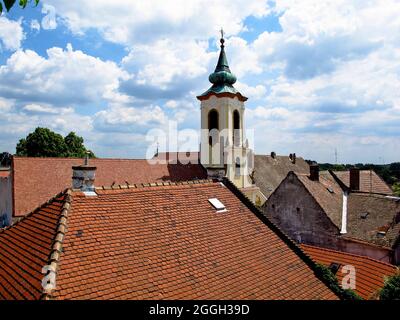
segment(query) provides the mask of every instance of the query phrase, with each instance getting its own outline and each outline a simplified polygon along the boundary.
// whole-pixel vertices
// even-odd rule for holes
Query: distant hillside
[[[342,171],[347,170],[355,166],[362,170],[373,170],[387,183],[391,186],[396,194],[400,197],[400,162],[397,162],[389,164],[382,165],[372,164],[366,164],[358,163],[354,165],[352,164],[337,164],[323,163],[319,163],[320,170],[325,170]],[[309,163],[315,163],[315,161],[309,160],[305,160]]]

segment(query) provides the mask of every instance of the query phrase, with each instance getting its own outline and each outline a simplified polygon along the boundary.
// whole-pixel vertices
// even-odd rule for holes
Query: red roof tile
[[[333,263],[337,263],[341,265],[336,275],[340,284],[344,276],[347,272],[342,271],[343,266],[348,265],[354,266],[356,273],[355,291],[364,299],[369,299],[374,297],[376,293],[383,285],[384,277],[386,277],[394,274],[399,271],[396,266],[363,256],[356,255],[324,248],[302,244],[301,247],[313,260],[328,267]]]
[[[11,227],[0,231],[0,299],[27,299],[31,300],[40,298],[42,294],[42,288],[41,283],[43,276],[41,273],[42,267],[48,264],[50,253],[51,253],[53,240],[55,236],[66,195],[60,195],[52,200],[51,202],[36,210]]]
[[[393,194],[393,192],[383,179],[378,176],[373,170],[360,170],[360,191],[387,194]],[[350,171],[335,171],[334,174],[349,188]]]
[[[80,192],[72,192],[66,223],[67,227],[60,256],[53,254],[59,266],[54,297],[58,299],[337,299],[336,295],[317,278],[307,261],[295,244],[263,221],[263,217],[252,212],[247,202],[243,202],[230,190],[232,186],[219,183],[194,181],[175,185],[163,185],[112,190],[96,190],[98,196],[86,197]],[[18,266],[10,265],[10,272],[14,268],[28,270],[29,264],[23,265],[21,261],[26,254],[41,254],[32,272],[38,279],[41,265],[47,264],[55,233],[54,222],[45,228],[35,243],[38,248],[27,253],[20,242],[14,247],[9,249],[9,256],[4,256],[4,251],[0,250],[0,259],[9,264],[12,255]],[[0,293],[2,298],[37,298],[40,292],[37,280],[33,281],[35,288],[23,282],[28,277],[27,273],[16,281],[6,272],[0,279]],[[38,216],[43,211],[48,211],[58,203],[58,213],[61,208],[61,199],[57,199],[0,234],[0,238],[17,237],[14,232],[27,225],[34,229],[43,224]],[[227,212],[217,213],[208,200],[215,197],[225,204]],[[23,291],[26,286],[36,294],[7,294],[8,291]],[[45,216],[49,223],[59,217],[54,210],[52,218]]]
[[[14,192],[14,216],[21,216],[31,211],[45,201],[66,188],[71,187],[72,181],[72,166],[82,164],[83,160],[74,158],[39,158],[13,157],[12,163],[14,178],[13,184]],[[184,165],[178,164],[151,164],[146,160],[122,159],[91,159],[90,164],[97,167],[95,184],[99,186],[103,185],[120,184],[125,184],[146,183],[160,181],[179,181],[206,178],[206,174],[201,165],[191,164]]]

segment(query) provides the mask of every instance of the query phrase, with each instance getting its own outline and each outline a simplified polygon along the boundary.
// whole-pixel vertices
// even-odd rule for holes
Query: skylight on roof
[[[329,267],[329,268],[333,274],[336,274],[340,268],[341,264],[340,263],[332,262]]]
[[[83,192],[85,196],[90,197],[97,196],[97,193],[93,191],[85,191]]]
[[[211,204],[217,211],[218,212],[225,212],[227,211],[225,205],[220,201],[216,198],[211,198],[207,200],[211,203]]]

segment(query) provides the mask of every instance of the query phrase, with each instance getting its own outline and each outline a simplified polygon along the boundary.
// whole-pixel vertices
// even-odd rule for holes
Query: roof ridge
[[[26,219],[46,207],[50,204],[54,202],[56,199],[60,197],[66,193],[68,189],[64,189],[66,190],[60,192],[52,197],[48,200],[37,207],[27,214],[23,216],[19,217],[17,217],[18,219],[15,223],[11,224],[11,225],[4,228],[0,228],[0,234],[5,231],[13,228]]]
[[[330,290],[337,296],[341,299],[345,298],[341,293],[336,291],[331,288],[329,284],[318,269],[316,262],[307,255],[304,252],[298,244],[294,241],[279,227],[261,212],[247,196],[243,193],[240,190],[235,184],[226,177],[222,178],[224,183],[239,199],[252,212],[278,236],[299,258],[311,269],[319,280]]]
[[[300,247],[303,246],[305,246],[311,248],[316,248],[322,250],[334,252],[337,252],[343,254],[349,255],[355,257],[366,259],[371,261],[381,263],[399,270],[399,267],[395,265],[382,261],[368,257],[369,256],[364,256],[351,253],[342,251],[340,251],[328,248],[316,246],[302,243]]]
[[[57,228],[53,239],[48,261],[48,266],[50,266],[51,271],[55,272],[56,276],[59,266],[60,257],[61,255],[63,242],[67,231],[67,225],[68,215],[71,207],[72,199],[72,192],[70,188],[64,191],[65,196],[64,203],[61,209],[61,213],[57,224]],[[56,288],[48,289],[43,288],[42,296],[39,298],[42,300],[49,300],[53,298],[52,294],[55,289]]]
[[[217,182],[216,181],[215,179],[193,179],[195,180],[175,181],[167,181],[147,183],[130,184],[127,182],[126,184],[120,185],[122,184],[117,184],[109,186],[103,186],[95,187],[95,190],[110,190],[133,189],[140,189],[153,187],[168,186],[193,185],[191,184],[205,184],[213,182]],[[71,189],[72,192],[76,192],[81,191],[80,189]]]

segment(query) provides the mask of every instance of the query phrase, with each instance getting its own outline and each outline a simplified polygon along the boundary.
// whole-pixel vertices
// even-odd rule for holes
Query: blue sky
[[[272,150],[279,154],[293,153],[322,162],[333,162],[337,148],[339,163],[372,162],[376,163],[400,161],[400,31],[400,4],[396,1],[320,1],[315,0],[289,1],[235,0],[205,1],[201,0],[185,1],[97,1],[81,0],[78,6],[75,1],[43,0],[38,7],[16,8],[0,18],[0,151],[14,152],[17,141],[38,126],[45,126],[63,134],[74,131],[83,136],[87,145],[99,156],[114,157],[143,158],[150,144],[145,138],[148,131],[155,128],[165,128],[171,120],[177,121],[179,129],[199,129],[200,118],[199,103],[195,97],[209,88],[208,77],[217,62],[219,29],[223,26],[226,34],[226,49],[231,69],[239,79],[236,86],[249,99],[246,105],[246,127],[254,130],[254,147],[257,154],[269,154]]]

